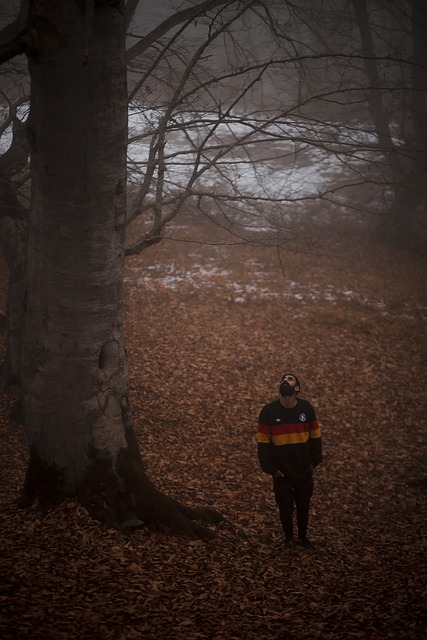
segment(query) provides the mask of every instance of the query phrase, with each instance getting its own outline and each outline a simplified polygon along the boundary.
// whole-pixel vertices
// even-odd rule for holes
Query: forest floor
[[[189,640],[420,639],[425,631],[426,417],[426,266],[419,258],[354,239],[328,237],[306,253],[283,253],[281,267],[274,250],[262,247],[187,244],[169,241],[127,261],[125,322],[129,357],[134,426],[150,477],[161,490],[190,505],[215,507],[226,519],[215,528],[219,536],[208,544],[141,529],[127,536],[101,526],[72,500],[38,520],[37,509],[19,510],[16,505],[23,482],[28,454],[23,429],[10,414],[17,397],[16,389],[7,390],[0,398],[0,543],[1,547],[0,637],[34,640],[105,639]],[[282,548],[282,536],[270,479],[259,470],[256,449],[256,429],[260,407],[276,397],[279,377],[284,369],[295,371],[302,381],[302,396],[314,403],[323,431],[325,461],[316,471],[309,533],[317,548],[313,552]]]

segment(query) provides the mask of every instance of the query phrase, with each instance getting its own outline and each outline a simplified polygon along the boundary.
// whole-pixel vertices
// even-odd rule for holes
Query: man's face
[[[287,374],[283,376],[280,382],[281,382],[281,385],[284,381],[286,383],[290,386],[294,388],[295,388],[296,384],[296,380],[294,376],[290,374]]]
[[[299,390],[299,385],[296,378],[291,374],[285,374],[281,379],[279,388],[279,392],[282,397],[291,397],[295,395]]]

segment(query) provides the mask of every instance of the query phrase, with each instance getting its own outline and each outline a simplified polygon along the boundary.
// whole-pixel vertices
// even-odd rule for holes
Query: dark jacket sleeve
[[[261,468],[263,472],[270,474],[274,474],[277,470],[277,466],[274,461],[272,453],[272,448],[270,444],[262,443],[258,443],[258,457]]]
[[[258,442],[258,458],[262,471],[269,474],[274,474],[278,468],[275,462],[271,442],[271,429],[269,423],[268,414],[264,407],[259,416],[257,440]]]
[[[310,450],[310,458],[312,466],[315,467],[323,461],[322,450],[322,444],[321,431],[320,426],[318,422],[313,408],[311,406],[310,426],[309,424],[310,432],[309,438]]]

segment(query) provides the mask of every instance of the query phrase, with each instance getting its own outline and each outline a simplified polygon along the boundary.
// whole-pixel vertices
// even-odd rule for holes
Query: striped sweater
[[[322,461],[322,446],[320,428],[312,405],[306,400],[298,398],[296,406],[292,408],[286,408],[277,400],[263,407],[259,416],[258,435],[258,455],[260,464],[263,471],[270,474],[274,474],[279,470],[287,477],[291,479],[298,479],[307,474]]]

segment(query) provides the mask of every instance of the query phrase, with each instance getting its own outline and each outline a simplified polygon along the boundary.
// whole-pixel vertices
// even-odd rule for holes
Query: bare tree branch
[[[151,46],[155,43],[163,36],[177,26],[185,22],[190,22],[194,20],[198,17],[215,8],[221,6],[233,4],[235,0],[209,0],[177,12],[165,20],[148,34],[141,38],[139,42],[127,50],[127,57],[128,61],[145,52],[147,48]]]
[[[0,64],[9,60],[28,51],[29,45],[29,34],[27,28],[27,21],[29,13],[29,0],[21,0],[19,14],[15,21],[5,27],[0,33]]]

